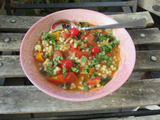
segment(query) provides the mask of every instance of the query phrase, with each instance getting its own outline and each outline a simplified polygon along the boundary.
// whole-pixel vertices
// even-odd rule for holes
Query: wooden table
[[[35,22],[41,18],[41,17],[14,16],[0,15],[0,49],[1,53],[0,58],[0,75],[1,85],[2,85],[4,80],[12,82],[11,84],[7,86],[0,86],[0,118],[25,118],[27,119],[51,117],[53,119],[62,119],[67,116],[69,119],[74,118],[74,119],[83,118],[92,118],[115,117],[120,117],[129,116],[140,115],[140,117],[134,117],[116,118],[119,120],[144,120],[148,119],[153,120],[160,118],[160,110],[145,111],[133,112],[127,108],[135,108],[139,106],[158,105],[160,104],[160,78],[143,80],[139,80],[140,76],[146,71],[160,71],[160,50],[147,50],[143,51],[137,48],[137,56],[134,71],[131,76],[128,80],[123,86],[113,93],[103,98],[91,101],[83,102],[72,102],[60,100],[52,97],[42,92],[32,85],[27,85],[28,81],[21,67],[19,57],[20,44],[25,33]],[[136,47],[140,48],[141,46],[160,45],[160,31],[157,27],[151,28],[154,22],[149,12],[139,12],[135,13],[111,15],[109,16],[120,22],[121,21],[142,18],[142,17],[146,18],[148,28],[142,29],[136,29],[128,30],[134,42]],[[14,81],[19,83],[15,85],[11,85]],[[153,116],[143,116],[145,115],[155,115]]]

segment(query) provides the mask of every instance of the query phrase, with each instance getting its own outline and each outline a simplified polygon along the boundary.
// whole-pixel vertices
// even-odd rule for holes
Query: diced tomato
[[[84,40],[85,38],[89,33],[87,30],[82,37],[81,36],[80,40]]]
[[[96,38],[92,35],[94,34],[89,33],[86,37],[87,37],[87,42],[88,44],[93,46],[97,46],[97,43],[92,40]]]
[[[101,81],[102,80],[98,77],[95,78],[91,79],[93,78],[88,78],[86,82],[88,85],[96,85],[100,83]]]
[[[64,79],[63,74],[58,75],[54,77],[48,77],[47,79],[48,81],[57,85],[65,83],[72,83],[77,80],[77,79],[76,75],[72,72],[69,72],[67,73],[65,78]]]
[[[91,48],[91,52],[93,55],[97,55],[96,54],[101,52],[101,49],[99,47],[95,46]]]
[[[63,58],[62,52],[59,50],[58,50],[54,52],[53,57],[60,56],[62,56]]]
[[[72,61],[68,59],[67,59],[63,61],[62,64],[62,68],[65,66],[67,70],[68,72],[71,67],[74,67],[74,65]]]
[[[69,38],[71,36],[66,32],[62,32],[62,36],[65,40]]]
[[[72,51],[76,50],[80,50],[81,49],[80,46],[77,46],[75,49],[74,46],[73,42],[70,46],[70,50]]]
[[[77,50],[73,50],[72,52],[74,52],[76,57],[81,58],[84,56],[86,56],[89,60],[89,57],[93,56],[92,55],[88,53]]]

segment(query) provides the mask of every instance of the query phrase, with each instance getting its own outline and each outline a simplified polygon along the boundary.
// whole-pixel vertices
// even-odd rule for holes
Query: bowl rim
[[[96,96],[92,96],[80,99],[81,98],[69,98],[68,96],[68,98],[55,94],[51,93],[46,90],[42,88],[37,84],[33,81],[35,80],[31,80],[30,75],[27,73],[25,68],[23,64],[22,57],[23,57],[22,54],[23,54],[22,52],[24,41],[27,35],[31,30],[31,29],[39,23],[39,21],[42,21],[47,18],[45,17],[51,16],[55,14],[62,13],[60,12],[75,11],[75,10],[82,11],[91,12],[95,14],[100,14],[105,17],[107,16],[108,17],[113,21],[116,23],[118,23],[118,22],[109,16],[99,12],[93,10],[83,9],[64,9],[66,10],[61,10],[47,15],[43,17],[33,24],[26,33],[21,43],[20,50],[20,62],[23,70],[28,79],[30,80],[32,84],[38,88],[38,89],[51,96],[62,100],[73,101],[89,101],[101,98],[108,95],[112,93],[121,87],[128,79],[133,71],[135,65],[136,59],[136,52],[134,43],[130,35],[127,31],[126,29],[122,28],[123,29],[126,31],[131,39],[132,44],[134,45],[133,47],[135,52],[134,52],[133,56],[135,56],[133,62],[132,66],[130,66],[131,72],[128,74],[126,74],[126,80],[125,80],[119,84],[117,85],[116,89],[112,89],[109,93],[105,93],[105,92],[101,94]]]

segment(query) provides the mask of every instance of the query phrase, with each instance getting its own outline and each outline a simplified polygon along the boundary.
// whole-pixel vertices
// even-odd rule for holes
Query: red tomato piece
[[[68,59],[67,59],[63,61],[62,64],[62,68],[65,66],[67,70],[68,72],[71,67],[74,67],[74,65],[72,61]]]
[[[81,46],[77,46],[75,49],[74,46],[74,45],[73,42],[70,46],[71,51],[78,50],[82,49],[79,47]]]
[[[69,38],[71,36],[66,32],[62,32],[62,36],[65,40]]]
[[[89,33],[87,30],[82,37],[81,36],[80,40],[84,40],[85,38]]]
[[[78,28],[74,27],[75,28],[72,28],[69,32],[71,36],[78,36],[79,35],[79,31]]]
[[[60,56],[62,56],[63,58],[62,52],[59,50],[58,50],[54,52],[53,57]]]
[[[93,78],[88,78],[86,82],[88,85],[96,85],[100,83],[101,81],[102,80],[98,77],[95,78],[91,79]]]
[[[101,52],[101,49],[99,47],[95,46],[91,48],[91,54],[96,55],[96,54]]]
[[[65,83],[72,83],[77,80],[77,79],[76,75],[72,72],[69,72],[67,73],[65,78],[64,79],[63,74],[58,75],[54,77],[48,77],[47,79],[48,81],[57,85]]]
[[[72,52],[74,52],[76,57],[81,58],[84,56],[86,56],[89,60],[89,57],[93,56],[92,55],[88,53],[77,50],[73,50]]]
[[[92,40],[96,38],[92,35],[94,34],[89,33],[86,37],[87,37],[87,42],[88,44],[93,46],[97,46],[97,43]]]

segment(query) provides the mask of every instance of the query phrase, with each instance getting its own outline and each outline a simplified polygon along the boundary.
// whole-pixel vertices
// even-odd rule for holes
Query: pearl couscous
[[[100,29],[87,31],[80,31],[76,28],[69,29],[63,28],[65,29],[54,32],[52,31],[42,33],[40,39],[35,46],[35,50],[34,57],[37,62],[38,70],[45,76],[46,80],[62,88],[62,89],[79,90],[88,91],[97,87],[105,86],[112,78],[114,74],[118,69],[120,60],[121,60],[120,55],[119,43],[113,35],[113,31],[108,29],[104,30]],[[86,22],[80,22],[76,25],[79,27],[92,26],[92,25]]]

